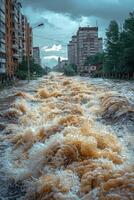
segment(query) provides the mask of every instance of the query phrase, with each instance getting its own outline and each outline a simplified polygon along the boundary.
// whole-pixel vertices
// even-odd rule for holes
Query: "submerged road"
[[[134,82],[120,81],[114,81],[105,79],[95,79],[78,77],[68,78],[55,73],[32,82],[29,84],[22,82],[17,86],[0,92],[0,149],[1,153],[0,164],[0,199],[35,199],[39,200],[46,199],[54,199],[58,200],[63,199],[67,200],[106,199],[134,199],[134,170],[133,166],[134,162],[134,148],[133,144],[134,140]]]

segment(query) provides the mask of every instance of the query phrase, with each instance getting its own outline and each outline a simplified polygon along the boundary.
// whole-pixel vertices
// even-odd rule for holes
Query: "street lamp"
[[[28,52],[27,61],[28,75],[28,84],[30,81],[30,65],[29,52],[29,45],[30,47],[29,42],[29,38],[28,40]],[[31,28],[34,29],[45,25],[44,24],[44,23],[41,23],[36,26]]]
[[[33,29],[39,27],[44,26],[44,23],[41,23],[36,26],[31,28]]]

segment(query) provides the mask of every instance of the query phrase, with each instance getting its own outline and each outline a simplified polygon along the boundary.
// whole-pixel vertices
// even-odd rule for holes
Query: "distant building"
[[[69,64],[73,64],[77,65],[77,36],[72,36],[72,40],[69,42],[68,47],[68,62]]]
[[[58,59],[58,63],[57,67],[60,69],[61,62],[61,58],[59,56]]]
[[[28,56],[31,57],[33,56],[33,41],[32,28],[31,28],[29,23],[28,22],[27,18],[23,15],[22,16],[22,20],[21,18],[22,22],[21,21],[22,25],[22,41],[23,39],[22,46],[23,56],[27,58]]]
[[[91,55],[95,55],[96,53],[104,51],[103,50],[103,43],[102,38],[99,38],[98,35],[98,27],[80,27],[77,32],[77,35],[72,37],[72,40],[69,42],[68,47],[68,60],[69,64],[73,64],[77,65],[77,69],[79,73],[80,72],[87,71],[89,66],[85,66],[85,62],[88,56],[89,57]]]
[[[40,65],[41,63],[40,55],[40,51],[39,47],[33,47],[33,56],[35,63]]]
[[[99,42],[99,53],[102,53],[103,51],[103,39],[102,38],[98,38]]]
[[[0,75],[4,74],[6,71],[6,46],[5,42],[6,43],[5,39],[5,35],[6,31],[5,24],[6,20],[5,22],[5,0],[0,0]]]
[[[62,69],[66,68],[64,67],[68,65],[68,60],[62,60],[60,64],[60,68]]]
[[[58,65],[56,67],[58,70],[63,71],[64,71],[65,66],[69,65],[68,64],[68,60],[61,60],[60,56],[58,59]]]

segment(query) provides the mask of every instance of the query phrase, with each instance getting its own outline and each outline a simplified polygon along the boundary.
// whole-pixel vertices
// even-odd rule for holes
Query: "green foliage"
[[[115,72],[115,71],[117,68],[119,64],[120,44],[119,39],[120,35],[119,34],[119,30],[118,23],[115,21],[111,21],[106,33],[107,38],[106,43],[106,53],[105,62],[104,69],[103,67],[104,72]]]
[[[64,70],[62,66],[62,68],[58,65],[57,65],[51,69],[56,72],[64,73]]]
[[[125,21],[123,25],[123,29],[120,33],[119,30],[118,23],[115,21],[111,21],[111,22],[108,29],[106,33],[107,38],[106,41],[106,54],[104,59],[103,68],[103,72],[110,73],[112,72],[117,73],[133,73],[134,71],[134,12],[130,13],[128,18]]]
[[[71,65],[69,65],[65,66],[64,70],[64,74],[68,76],[73,76],[77,75],[77,66],[73,64]]]
[[[28,64],[26,59],[24,57],[23,61],[22,61],[17,69],[16,73],[17,77],[23,80],[27,79],[28,73]],[[30,76],[32,77],[45,75],[47,72],[39,65],[35,63],[33,59],[30,59]]]
[[[134,72],[134,12],[133,12],[129,14],[129,18],[125,20],[123,27],[123,32],[121,34],[121,41],[123,41],[123,48],[122,52],[121,59],[123,59],[124,63],[123,64],[123,70],[127,72]]]
[[[104,57],[104,53],[98,53],[94,55],[92,55],[88,57],[87,58],[85,62],[85,66],[92,65],[102,65],[103,63]]]
[[[76,74],[77,72],[77,65],[73,64],[70,65],[71,67],[75,72]]]
[[[25,71],[21,70],[17,70],[16,73],[17,77],[22,80],[25,80],[29,77],[27,75],[29,74]]]

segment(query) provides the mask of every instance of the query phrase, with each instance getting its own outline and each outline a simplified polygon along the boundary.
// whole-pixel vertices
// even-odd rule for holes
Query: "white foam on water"
[[[37,92],[32,93],[33,96],[28,98],[19,96],[12,107],[16,109],[18,120],[15,125],[8,125],[7,129],[12,130],[12,135],[3,142],[9,145],[1,159],[3,164],[3,170],[6,174],[7,178],[21,181],[27,186],[27,195],[33,195],[32,198],[37,194],[37,200],[46,199],[58,199],[73,200],[100,199],[100,194],[103,194],[106,198],[110,195],[118,194],[123,199],[127,192],[130,196],[134,195],[129,184],[133,183],[133,168],[132,170],[133,157],[132,148],[130,150],[126,144],[128,143],[132,146],[132,136],[125,124],[120,128],[122,122],[119,118],[128,112],[128,108],[133,100],[132,90],[127,94],[126,92],[131,84],[125,83],[124,87],[107,80],[83,78],[78,77],[72,78],[67,78],[56,73],[52,73],[47,77],[41,79],[30,84],[29,89],[31,90],[35,87]],[[60,97],[55,96],[40,98],[37,90],[45,88],[52,93],[56,91],[61,93]],[[111,117],[111,122],[113,118],[118,119],[117,123],[110,123],[108,125],[102,117],[102,114]],[[125,107],[107,107],[109,101],[113,105],[115,101],[122,102]],[[123,187],[127,188],[125,193]],[[110,97],[107,103],[108,94]],[[115,144],[111,145],[111,140]],[[67,81],[64,86],[64,81]],[[30,93],[27,88],[27,93]],[[118,133],[121,136],[118,138]]]

